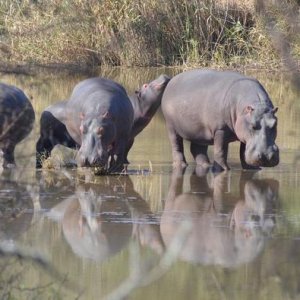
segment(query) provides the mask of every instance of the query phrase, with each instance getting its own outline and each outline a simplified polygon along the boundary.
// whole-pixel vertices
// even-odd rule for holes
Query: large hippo
[[[32,130],[35,118],[35,114],[32,105],[24,93],[16,87],[2,83],[0,83],[0,149],[3,153],[3,167],[6,168],[15,166],[14,152],[15,146],[27,136]]]
[[[36,167],[41,167],[42,159],[48,158],[55,145],[60,144],[64,145],[70,148],[79,148],[77,159],[79,166],[93,166],[109,172],[119,171],[123,168],[123,164],[128,162],[127,155],[133,143],[135,136],[142,131],[150,121],[160,104],[163,92],[170,78],[165,75],[161,75],[156,79],[148,84],[144,84],[137,93],[129,98],[124,88],[119,84],[111,80],[102,78],[94,78],[85,80],[81,82],[75,87],[69,100],[62,101],[47,108],[42,114],[40,122],[41,127],[40,132],[40,137],[36,145],[37,155]],[[107,163],[110,158],[110,165]]]
[[[277,119],[275,115],[276,111],[267,93],[263,87],[257,80],[235,72],[207,70],[200,70],[196,69],[179,74],[172,78],[165,90],[162,100],[162,110],[165,118],[172,149],[174,165],[187,166],[183,148],[183,139],[191,141],[190,150],[197,164],[206,167],[210,164],[207,153],[208,145],[214,145],[214,167],[216,171],[228,170],[227,160],[228,144],[236,140],[240,140],[240,158],[243,169],[276,166],[279,162],[279,150],[275,142],[277,131]]]

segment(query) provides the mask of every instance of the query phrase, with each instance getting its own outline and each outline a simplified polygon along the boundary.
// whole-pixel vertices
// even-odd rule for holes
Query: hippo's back
[[[67,104],[68,109],[79,111],[86,113],[97,114],[101,113],[105,113],[105,111],[109,111],[111,113],[118,113],[118,108],[122,108],[125,112],[132,109],[131,103],[126,91],[123,86],[122,86],[116,82],[109,79],[98,77],[90,78],[78,83],[75,87]]]
[[[201,96],[201,99],[210,98],[215,95],[225,96],[225,93],[232,84],[238,80],[248,78],[238,73],[227,71],[203,70],[196,69],[198,70],[193,70],[184,72],[174,76],[168,84],[165,90],[162,101],[165,106],[170,100],[174,105],[175,99],[179,99],[184,96],[187,99],[184,101],[189,101],[190,98],[194,98],[196,96]]]
[[[127,97],[127,93],[123,86],[112,80],[100,77],[96,77],[94,78],[90,78],[82,81],[75,86],[69,100],[74,104],[78,102],[82,102],[84,101],[93,99],[93,95],[97,95],[99,97],[108,98],[112,98],[118,96],[123,96]]]

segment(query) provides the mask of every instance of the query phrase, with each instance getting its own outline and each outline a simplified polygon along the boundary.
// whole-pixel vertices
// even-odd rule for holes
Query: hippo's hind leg
[[[241,165],[243,169],[254,170],[259,170],[260,168],[261,167],[253,166],[252,166],[246,163],[245,158],[245,156],[246,144],[245,144],[241,142],[240,145],[240,157]]]
[[[173,163],[173,167],[183,167],[183,168],[187,166],[187,163],[184,154],[183,138],[179,135],[176,132],[173,127],[169,124],[167,124],[169,139],[171,144],[172,150]]]

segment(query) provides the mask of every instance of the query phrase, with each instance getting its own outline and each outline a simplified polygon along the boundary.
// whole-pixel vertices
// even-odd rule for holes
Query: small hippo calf
[[[36,164],[37,168],[42,167],[42,158],[46,158],[50,156],[51,152],[55,145],[60,144],[64,145],[70,148],[79,148],[77,156],[77,162],[79,166],[93,166],[98,174],[116,172],[122,171],[124,164],[128,163],[127,158],[128,153],[133,144],[134,138],[150,121],[160,104],[163,91],[170,78],[162,74],[155,80],[148,84],[143,85],[136,95],[129,98],[124,88],[119,84],[111,80],[103,78],[93,78],[82,81],[75,87],[69,100],[62,101],[47,108],[42,114],[40,124],[41,124],[40,137],[36,146]]]
[[[16,87],[2,83],[0,83],[0,148],[3,153],[3,167],[6,168],[14,167],[15,163],[14,154],[15,146],[27,136],[32,130],[35,119],[35,114],[32,105],[24,93]]]
[[[165,118],[172,149],[174,166],[186,166],[186,161],[183,150],[183,138],[191,142],[190,150],[197,164],[206,168],[210,165],[207,153],[208,145],[214,145],[214,163],[213,167],[215,171],[228,170],[227,160],[228,144],[237,140],[241,141],[240,150],[240,158],[242,167],[246,169],[276,166],[279,162],[279,150],[275,142],[277,131],[277,119],[275,115],[276,111],[266,91],[258,81],[235,72],[207,70],[192,70],[180,74],[172,78],[165,90],[162,100],[162,110]]]

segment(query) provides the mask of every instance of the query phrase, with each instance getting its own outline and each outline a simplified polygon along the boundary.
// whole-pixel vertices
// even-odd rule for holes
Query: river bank
[[[296,1],[286,0],[276,4],[265,5],[263,13],[258,8],[259,1],[219,0],[215,1],[207,0],[203,1],[193,0],[189,1],[167,0],[162,3],[154,0],[121,0],[89,1],[85,0],[63,1],[54,0],[46,1],[0,1],[0,53],[2,69],[20,68],[33,65],[46,66],[60,66],[88,68],[106,65],[131,67],[138,66],[172,66],[227,67],[233,68],[245,66],[276,68],[282,66],[282,59],[270,34],[270,14],[275,28],[279,28],[289,42],[292,54],[297,58],[299,54],[300,44],[297,34],[293,34],[288,13],[300,7]]]

